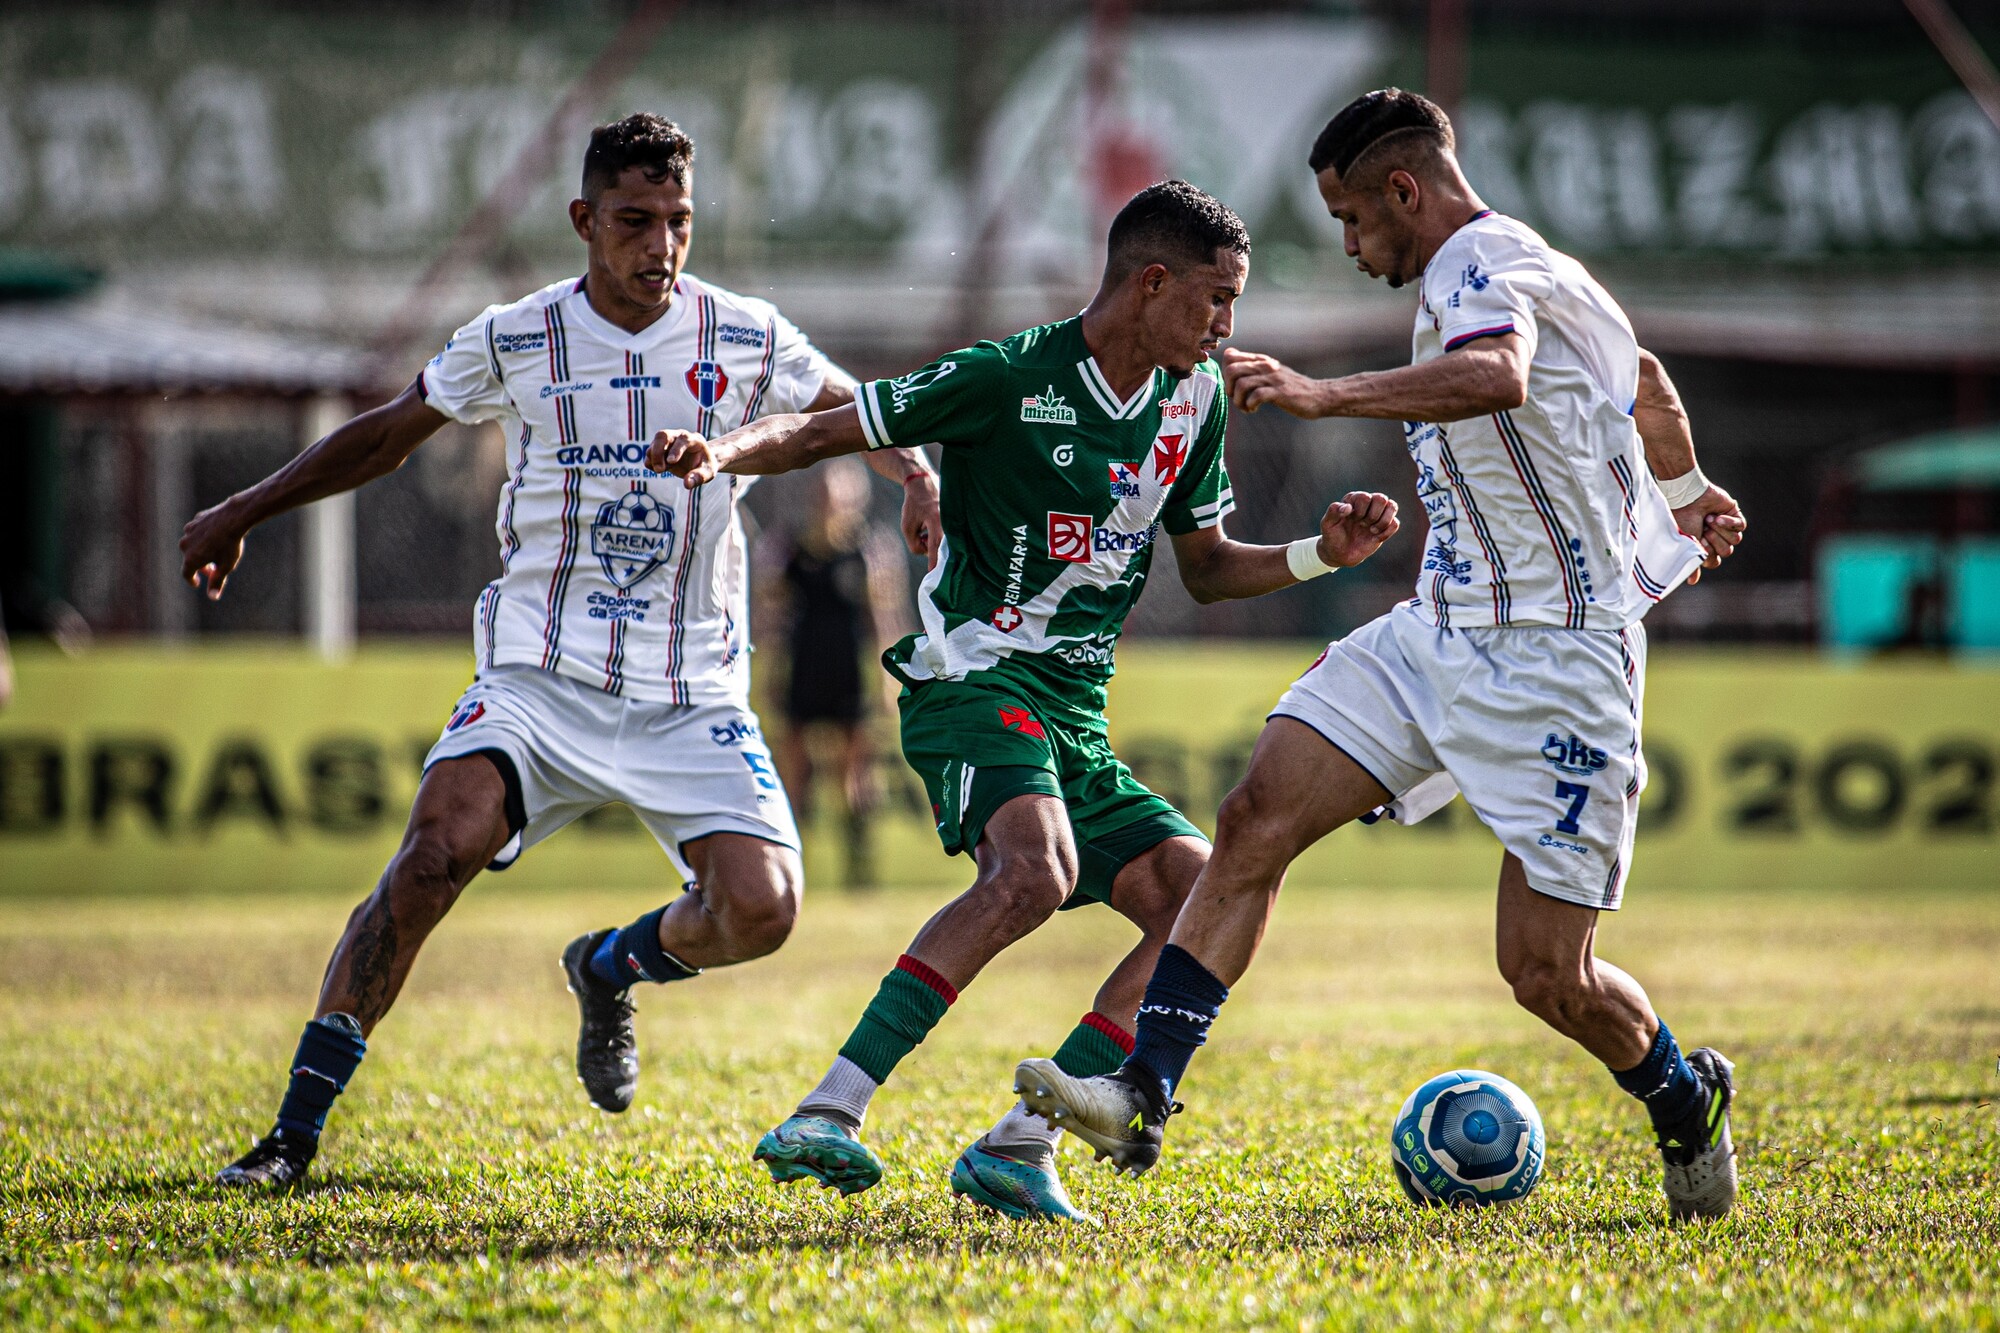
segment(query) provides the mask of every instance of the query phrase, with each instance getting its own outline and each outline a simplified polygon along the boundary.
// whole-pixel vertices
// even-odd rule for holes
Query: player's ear
[[[1405,211],[1413,211],[1418,205],[1421,195],[1421,186],[1412,173],[1401,168],[1390,172],[1385,183],[1387,191],[1398,207]]]
[[[1170,275],[1165,265],[1154,263],[1143,267],[1139,274],[1139,282],[1141,289],[1150,295],[1156,295],[1162,290]]]
[[[591,240],[592,217],[591,205],[587,199],[580,198],[571,200],[569,206],[569,216],[574,230],[580,239],[587,243]]]

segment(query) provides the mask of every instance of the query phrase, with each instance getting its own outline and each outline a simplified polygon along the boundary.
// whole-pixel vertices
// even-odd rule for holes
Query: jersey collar
[[[660,319],[636,333],[629,332],[604,319],[592,306],[580,278],[563,298],[569,315],[598,341],[623,350],[645,351],[673,335],[687,319],[689,308],[699,301],[699,293],[686,274],[675,283],[674,295],[667,311]]]
[[[1148,405],[1156,380],[1156,375],[1149,375],[1128,400],[1121,403],[1117,400],[1093,355],[1089,355],[1077,364],[1076,368],[1084,384],[1099,407],[1113,420],[1134,420]]]

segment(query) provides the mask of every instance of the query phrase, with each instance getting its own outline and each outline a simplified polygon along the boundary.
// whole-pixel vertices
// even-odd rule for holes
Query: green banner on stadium
[[[624,80],[595,91],[591,111],[660,110],[696,133],[704,269],[722,275],[828,261],[928,283],[987,249],[999,270],[1090,267],[1107,200],[1155,178],[1183,174],[1232,203],[1259,236],[1346,267],[1303,160],[1314,131],[1353,94],[1389,81],[1421,82],[1415,44],[1363,18],[1303,14],[1137,20],[1119,34],[1107,75],[1088,23],[1004,22],[977,5],[742,17],[716,11],[676,16]],[[11,17],[0,50],[0,245],[47,247],[95,262],[150,267],[197,259],[331,269],[435,256],[619,30],[599,16],[522,22],[414,7],[345,15],[338,7],[132,6],[52,9]],[[1471,40],[1461,131],[1469,175],[1489,200],[1577,252],[1814,258],[1853,252],[1921,257],[2000,251],[2000,137],[1914,25],[1872,41],[1803,24],[1763,42],[1731,32],[1668,41],[1483,30]],[[537,197],[523,206],[501,265],[573,263],[562,205],[573,187],[575,153],[566,150]]]
[[[112,647],[72,661],[43,650],[22,654],[16,704],[0,718],[0,891],[182,893],[255,889],[365,890],[395,848],[425,753],[471,673],[466,656],[450,649],[371,649],[349,665],[329,667],[290,647],[173,649]],[[1929,660],[1844,664],[1796,653],[1661,652],[1654,653],[1647,702],[1647,753],[1652,769],[1632,886],[1729,883],[1882,889],[1916,885],[2000,886],[2000,671]],[[1139,775],[1205,826],[1242,769],[1269,705],[1318,650],[1308,646],[1193,646],[1152,643],[1126,646],[1113,689],[1113,736]],[[1460,802],[1415,828],[1350,826],[1309,852],[1293,873],[1294,884],[1491,885],[1499,847]],[[635,819],[616,807],[557,835],[505,873],[510,882],[544,887],[664,885],[673,871]],[[914,779],[891,752],[882,760],[889,793],[879,830],[883,882],[955,888],[971,880],[970,862],[941,855]],[[818,884],[837,883],[838,837],[808,830],[808,876]]]

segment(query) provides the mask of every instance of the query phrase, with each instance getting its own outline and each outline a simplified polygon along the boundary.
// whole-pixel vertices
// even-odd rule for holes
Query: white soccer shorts
[[[1619,907],[1646,776],[1640,738],[1646,643],[1642,627],[1607,632],[1532,626],[1438,629],[1407,603],[1338,641],[1283,696],[1271,713],[1307,724],[1366,770],[1396,798],[1388,812],[1403,822],[1417,822],[1458,793],[1524,866],[1530,886],[1542,894],[1598,909]]]
[[[682,850],[685,844],[714,833],[731,831],[799,849],[799,839],[792,811],[753,711],[727,703],[680,705],[623,698],[567,677],[526,665],[500,665],[483,672],[464,693],[425,762],[426,770],[438,761],[493,750],[510,759],[519,785],[519,808],[508,811],[515,834],[488,868],[506,869],[526,850],[593,809],[618,800],[632,808],[686,879],[694,878]]]

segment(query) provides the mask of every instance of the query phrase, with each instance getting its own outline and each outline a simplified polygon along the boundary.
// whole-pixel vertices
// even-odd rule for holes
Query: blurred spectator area
[[[1870,641],[1945,643],[1961,546],[1995,532],[1994,488],[1975,471],[1920,495],[1856,486],[1866,452],[2000,417],[2000,136],[1899,0],[1394,0],[1251,3],[898,0],[841,5],[687,0],[642,42],[627,39],[650,10],[632,1],[412,0],[331,7],[256,2],[92,5],[15,0],[0,40],[0,439],[11,468],[0,502],[0,594],[10,626],[33,632],[70,607],[97,633],[464,634],[477,590],[498,570],[493,515],[504,455],[498,432],[451,427],[347,505],[266,525],[220,605],[183,589],[174,542],[188,515],[269,472],[327,424],[396,392],[452,329],[482,308],[578,270],[581,251],[563,223],[584,123],[642,106],[680,118],[698,137],[696,273],[778,305],[856,375],[900,374],[945,349],[1072,313],[1090,296],[1108,212],[1140,183],[1181,173],[1240,207],[1257,246],[1234,341],[1327,375],[1407,360],[1412,298],[1357,277],[1314,196],[1303,153],[1323,120],[1357,91],[1391,82],[1428,90],[1452,107],[1474,186],[1593,267],[1682,386],[1706,471],[1742,499],[1752,527],[1742,556],[1648,617],[1655,639],[1804,642],[1828,629],[1821,549],[1844,538],[1892,538],[1855,585],[1898,589],[1908,612]],[[1270,412],[1232,419],[1233,534],[1272,543],[1310,533],[1327,501],[1352,488],[1388,490],[1416,514],[1411,473],[1395,423],[1298,421]],[[1256,602],[1195,607],[1161,551],[1132,633],[1327,638],[1407,596],[1421,544],[1409,531],[1367,567]],[[2000,4],[1950,0],[1978,42],[2000,47]],[[776,518],[782,486],[751,492],[752,521]],[[555,169],[514,179],[545,132]],[[1937,556],[1895,556],[1927,533]],[[351,580],[348,623],[329,613]]]

